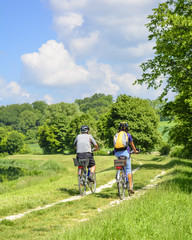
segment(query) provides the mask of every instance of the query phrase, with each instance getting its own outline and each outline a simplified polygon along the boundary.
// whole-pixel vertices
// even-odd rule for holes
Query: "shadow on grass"
[[[160,169],[169,170],[173,169],[166,175],[172,178],[171,179],[167,179],[161,184],[167,188],[168,188],[168,192],[171,188],[171,191],[177,191],[185,193],[190,194],[192,193],[192,161],[184,159],[171,159],[171,161],[165,164],[153,164],[151,163],[142,165],[142,168],[151,169]],[[165,160],[166,157],[156,157],[151,160],[153,161],[160,162],[160,159]]]
[[[162,157],[156,157],[151,160],[157,162],[161,162],[165,159]]]
[[[59,188],[59,191],[66,192],[70,195],[72,195],[70,196],[79,195],[79,190],[77,189],[73,189],[63,188]]]
[[[174,179],[166,181],[165,184],[169,189],[170,186],[173,192],[174,188],[176,192],[176,189],[179,189],[179,191],[187,194],[191,194],[192,192],[192,179],[179,177],[175,177]]]
[[[109,171],[116,170],[115,166],[111,166],[113,167],[108,168],[98,171],[95,172],[99,173],[105,172]],[[140,165],[138,164],[132,164],[132,169],[137,169],[135,168],[140,167]]]
[[[112,199],[117,199],[118,196],[119,198],[118,193],[118,189],[117,192],[112,193],[114,192],[105,193],[107,192],[103,193],[105,192],[95,193],[95,196],[99,198]]]
[[[142,167],[142,168],[151,169],[166,169],[164,170],[168,169],[167,170],[177,165],[178,166],[182,166],[191,167],[192,169],[192,162],[187,161],[183,160],[174,159],[169,162],[170,163],[164,164],[150,164],[152,163],[147,164],[143,164]],[[152,161],[156,161],[160,162],[159,159],[161,158],[153,158]],[[163,161],[165,159],[163,156],[161,161]]]
[[[192,171],[184,171],[181,169],[176,169],[170,173],[168,174],[174,177],[172,178],[174,179],[168,180],[165,183],[167,187],[179,188],[179,190],[188,194],[191,194],[192,192]]]

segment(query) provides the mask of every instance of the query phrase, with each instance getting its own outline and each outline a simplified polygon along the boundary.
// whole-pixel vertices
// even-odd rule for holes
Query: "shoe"
[[[134,188],[130,188],[129,190],[130,194],[134,194],[136,192],[132,189]]]
[[[88,179],[90,182],[94,182],[93,176],[93,172],[92,174],[91,172],[88,178]]]
[[[89,182],[94,182],[93,178],[89,176],[88,178]]]

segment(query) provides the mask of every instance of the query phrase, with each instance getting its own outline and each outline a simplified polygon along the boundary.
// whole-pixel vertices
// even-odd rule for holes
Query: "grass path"
[[[44,207],[38,207],[22,213],[20,214],[8,216],[0,219],[0,221],[6,220],[10,220],[12,221],[16,219],[18,219],[25,216],[26,215],[35,211],[38,211],[46,209],[54,206],[58,204],[63,203],[69,202],[81,199],[84,196],[78,195],[80,196],[75,196],[61,200],[57,202],[43,206]],[[96,193],[98,193],[102,191],[103,189],[110,188],[116,183],[116,180],[114,178],[111,182],[110,180],[107,184],[101,186],[96,189]],[[133,174],[138,170],[139,170],[140,167],[137,168],[133,170]],[[86,194],[87,195],[93,194],[90,192],[92,191],[87,191]],[[143,163],[139,162],[140,165],[143,165],[141,164]]]
[[[56,240],[77,239],[91,240],[104,239],[109,240],[124,239],[139,240],[150,239],[158,240],[162,239],[177,240],[185,240],[192,239],[190,233],[192,233],[192,217],[190,213],[187,209],[192,209],[191,195],[192,189],[191,190],[192,182],[191,178],[192,172],[192,162],[185,160],[172,159],[168,157],[163,157],[156,154],[146,155],[141,154],[133,156],[133,169],[140,169],[134,173],[134,188],[136,192],[131,198],[127,197],[123,201],[119,201],[116,185],[104,188],[94,194],[89,194],[74,201],[59,202],[75,197],[79,197],[78,187],[73,185],[77,182],[77,172],[71,162],[71,156],[36,156],[38,163],[48,161],[52,158],[56,161],[64,165],[66,169],[63,176],[61,172],[52,176],[41,176],[38,181],[30,183],[29,187],[20,188],[0,195],[0,200],[6,209],[3,214],[0,210],[0,217],[4,218],[7,216],[18,215],[23,212],[30,212],[22,217],[14,220],[4,219],[0,222],[0,239],[20,239],[46,240],[52,239]],[[114,180],[115,172],[113,165],[114,156],[96,156],[97,170],[97,189]],[[51,206],[44,209],[38,209],[38,206],[47,206]],[[27,203],[19,194],[28,199]],[[20,160],[24,156],[15,156]],[[32,197],[28,198],[28,193],[32,193]],[[10,200],[6,201],[6,196],[10,196]],[[179,234],[173,233],[179,228]],[[34,161],[33,156],[28,157]],[[16,180],[20,183],[23,179]],[[69,178],[71,183],[65,180]],[[142,166],[138,163],[142,161]],[[5,209],[1,206],[1,210]],[[37,211],[30,210],[37,209]]]

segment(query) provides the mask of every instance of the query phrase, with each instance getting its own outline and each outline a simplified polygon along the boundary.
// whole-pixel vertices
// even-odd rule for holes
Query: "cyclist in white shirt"
[[[93,173],[95,172],[96,168],[95,160],[94,159],[92,149],[92,145],[94,145],[95,151],[98,150],[98,146],[95,140],[89,132],[90,129],[89,128],[87,125],[83,125],[81,128],[81,134],[77,135],[77,136],[75,139],[74,144],[76,149],[77,155],[77,159],[84,159],[88,158],[89,159],[89,163],[88,167],[90,170],[89,181],[92,181],[93,183]]]

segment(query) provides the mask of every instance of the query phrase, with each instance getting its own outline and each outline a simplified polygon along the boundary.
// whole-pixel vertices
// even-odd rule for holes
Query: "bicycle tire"
[[[95,193],[96,189],[96,173],[93,173],[93,178],[94,182],[89,182],[89,186],[91,190],[92,193]]]
[[[122,169],[117,171],[120,171],[119,176],[119,178],[117,182],[118,194],[120,199],[122,200],[124,199],[125,191],[125,183],[126,185],[125,180],[125,176],[124,169]]]
[[[78,179],[78,183],[80,195],[82,195],[82,196],[86,194],[86,184],[85,180],[86,182],[85,173],[84,169],[79,169]]]
[[[131,196],[130,187],[129,181],[126,182],[126,187],[128,191],[128,196]]]

